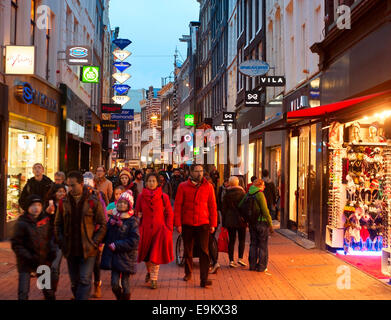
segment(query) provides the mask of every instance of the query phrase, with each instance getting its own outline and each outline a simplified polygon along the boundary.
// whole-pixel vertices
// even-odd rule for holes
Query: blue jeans
[[[250,270],[254,270],[263,271],[267,268],[268,260],[268,226],[266,222],[260,222],[253,226],[249,226],[250,236],[250,245],[249,258]]]
[[[91,287],[92,281],[92,275],[94,267],[96,257],[88,257],[86,260],[82,257],[73,257],[69,256],[67,260],[68,265],[68,269],[71,282],[71,288],[75,298],[75,300],[88,300],[90,296]]]

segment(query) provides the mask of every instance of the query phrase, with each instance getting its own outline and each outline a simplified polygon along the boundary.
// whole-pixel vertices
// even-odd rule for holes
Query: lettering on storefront
[[[16,86],[15,96],[18,101],[25,104],[34,104],[53,112],[58,112],[58,103],[55,99],[51,98],[35,89],[27,82]]]
[[[309,106],[308,96],[300,96],[300,97],[292,101],[291,100],[290,107],[290,111],[294,111],[306,108],[310,107]]]

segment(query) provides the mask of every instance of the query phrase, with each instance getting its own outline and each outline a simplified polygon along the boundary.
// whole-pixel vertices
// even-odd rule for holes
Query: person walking
[[[141,170],[136,170],[135,173],[135,181],[134,181],[137,186],[138,194],[141,194],[144,187],[143,174]]]
[[[238,206],[241,207],[249,196],[254,196],[253,206],[252,210],[255,214],[258,217],[254,223],[249,223],[250,239],[249,262],[251,271],[255,271],[262,272],[267,271],[268,259],[268,235],[273,233],[272,221],[263,192],[265,185],[264,181],[260,179],[256,179],[250,189]]]
[[[236,235],[238,234],[239,239],[238,258],[238,264],[245,267],[247,266],[243,259],[245,247],[246,227],[247,227],[246,223],[241,220],[238,205],[245,195],[245,192],[243,188],[239,186],[239,179],[235,176],[231,176],[229,180],[229,186],[224,196],[222,206],[222,226],[228,230],[229,236],[228,252],[230,261],[229,266],[232,268],[238,267],[237,266],[234,261],[234,248],[236,240]]]
[[[172,197],[172,191],[171,184],[168,182],[165,174],[159,174],[159,187],[161,187],[164,194],[168,195],[169,199],[173,198]]]
[[[132,175],[129,171],[124,169],[125,170],[122,170],[119,176],[120,182],[121,185],[124,186],[126,191],[131,189],[134,200],[134,203],[136,203],[138,195],[138,188],[137,184],[132,181],[133,180],[133,176]]]
[[[115,170],[114,168],[110,168],[108,171],[107,176],[106,174],[106,179],[110,181],[112,183],[113,187],[119,184],[119,180],[118,176],[115,175]]]
[[[150,173],[146,178],[146,186],[140,196],[136,204],[136,213],[141,217],[140,228],[140,240],[138,258],[138,262],[146,262],[147,274],[145,278],[145,283],[150,282],[151,289],[156,289],[160,265],[169,263],[174,260],[173,249],[173,214],[168,195],[162,192],[162,188],[158,186],[158,175],[154,173]]]
[[[41,163],[37,163],[33,165],[33,171],[34,177],[30,178],[27,182],[22,191],[21,195],[19,199],[19,204],[22,210],[25,211],[27,210],[26,203],[27,205],[27,198],[32,195],[38,195],[43,200],[47,194],[52,186],[53,182],[50,178],[44,175],[44,168]]]
[[[106,201],[106,206],[108,205],[113,193],[113,184],[105,177],[106,171],[105,167],[103,166],[98,166],[96,170],[95,181],[95,186],[97,190],[101,191],[105,195]]]
[[[71,287],[75,300],[88,300],[90,294],[93,271],[96,257],[99,249],[99,245],[102,241],[105,235],[107,226],[103,209],[99,200],[84,185],[82,172],[72,171],[68,176],[69,192],[67,198],[60,202],[56,213],[55,224],[55,235],[62,251],[67,260],[69,273],[71,282]]]
[[[14,228],[14,233],[11,239],[11,246],[16,256],[18,275],[18,300],[28,300],[30,288],[30,283],[31,275],[40,272],[36,269],[42,265],[50,266],[56,255],[55,249],[51,240],[52,236],[52,228],[50,222],[50,218],[47,213],[43,211],[43,201],[41,197],[35,194],[28,196],[25,200],[25,213],[18,218]],[[46,300],[52,300],[49,290],[44,288],[43,293]]]
[[[106,270],[111,270],[111,281],[112,291],[118,300],[130,300],[130,275],[136,274],[137,256],[137,252],[139,241],[138,218],[134,215],[132,190],[128,190],[123,193],[118,200],[112,214],[109,219],[107,226],[107,232],[105,238],[105,245],[102,256],[101,269]]]
[[[169,183],[170,183],[172,191],[172,196],[171,201],[172,199],[172,205],[177,193],[177,190],[179,186],[184,180],[179,169],[177,168],[175,168],[172,175]]]
[[[264,169],[262,172],[262,176],[265,183],[265,188],[263,192],[265,196],[267,203],[268,209],[272,218],[272,220],[276,220],[276,214],[277,196],[277,192],[276,187],[273,181],[270,179],[268,170]]]
[[[184,242],[185,268],[185,272],[184,281],[188,281],[192,278],[193,266],[193,246],[195,241],[200,249],[200,283],[201,287],[211,286],[212,282],[208,279],[209,263],[209,233],[214,233],[217,223],[217,206],[213,187],[203,176],[203,166],[198,164],[193,164],[190,168],[190,176],[188,180],[180,184],[177,193],[174,206],[174,223],[179,233],[182,233]]]
[[[256,176],[252,176],[250,180],[251,180],[251,184],[250,182],[247,186],[246,193],[248,193],[250,188],[253,184],[254,182],[257,178]]]
[[[60,202],[65,198],[67,194],[66,187],[64,184],[54,184],[48,193],[45,199],[44,206],[44,210],[50,217],[50,221],[53,234],[51,239],[53,247],[55,251],[55,258],[51,266],[51,288],[50,293],[53,300],[57,299],[55,295],[56,293],[60,276],[60,268],[63,255],[61,250],[56,241],[54,234],[54,230],[55,214]]]

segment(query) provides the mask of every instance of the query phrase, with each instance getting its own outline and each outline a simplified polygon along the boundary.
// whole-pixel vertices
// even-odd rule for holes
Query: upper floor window
[[[16,45],[16,39],[17,21],[17,17],[18,1],[16,0],[12,0],[11,3],[11,15],[10,38],[10,44]]]
[[[36,18],[36,0],[31,0],[31,14],[30,31],[30,44],[33,45],[34,45],[35,41],[35,36]]]

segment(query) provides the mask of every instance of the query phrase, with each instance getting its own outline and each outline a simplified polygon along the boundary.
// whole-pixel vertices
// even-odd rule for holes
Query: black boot
[[[122,300],[122,294],[123,296],[122,289],[121,287],[120,287],[113,287],[112,290],[117,300]]]
[[[123,293],[121,297],[121,300],[130,300],[130,298],[131,294],[129,293],[127,294]]]

